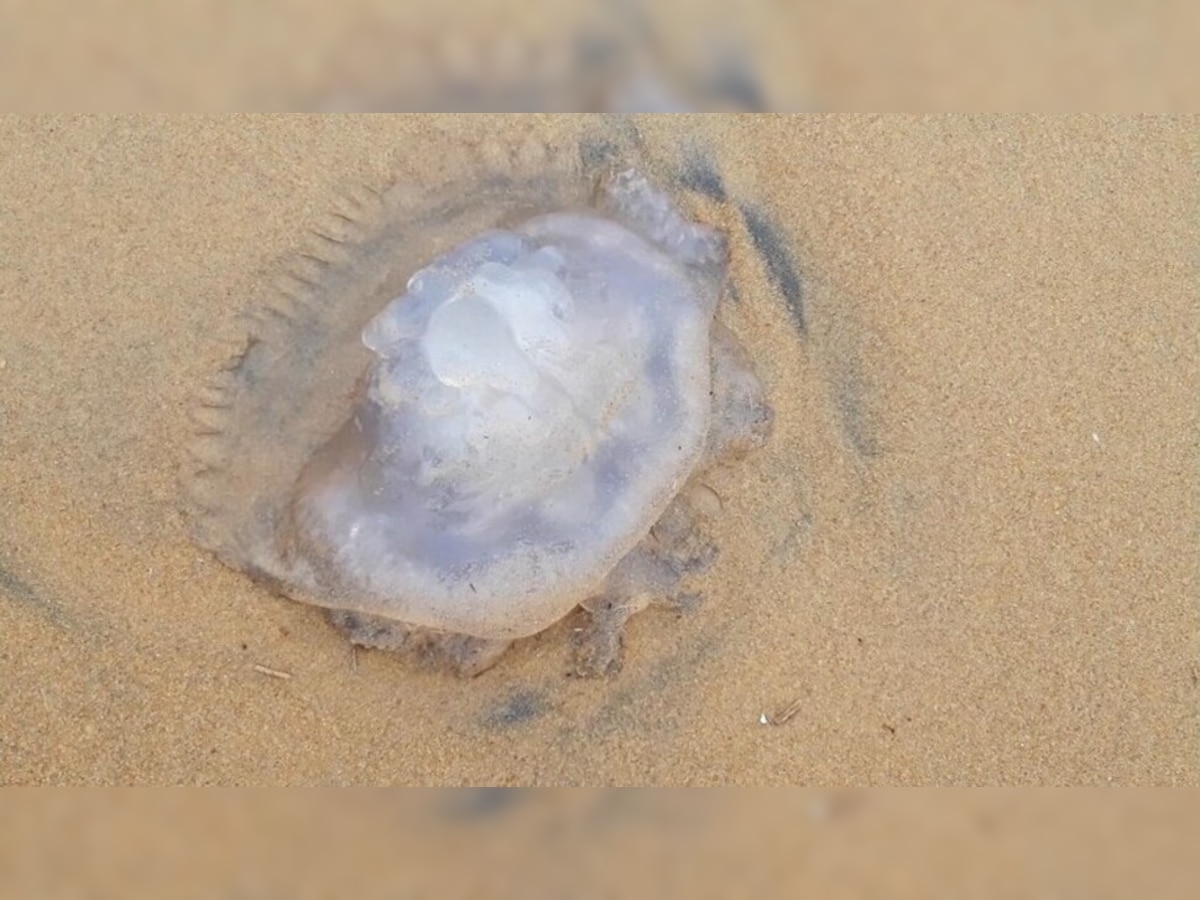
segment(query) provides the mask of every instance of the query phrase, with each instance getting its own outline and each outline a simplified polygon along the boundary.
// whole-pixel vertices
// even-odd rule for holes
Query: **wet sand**
[[[190,542],[179,508],[178,474],[191,431],[186,409],[194,390],[224,358],[239,315],[344,185],[385,179],[398,152],[414,178],[446,167],[446,160],[402,158],[415,132],[442,129],[448,146],[522,126],[508,119],[0,117],[0,773],[2,783],[299,784],[1196,784],[1198,668],[1197,195],[1194,118],[682,118],[641,122],[647,146],[665,156],[688,144],[711,148],[730,193],[770,213],[803,288],[789,303],[742,221],[710,208],[730,229],[738,297],[725,318],[753,353],[776,409],[776,433],[766,449],[710,481],[724,506],[712,529],[721,558],[698,584],[707,602],[685,617],[651,609],[628,628],[624,671],[612,682],[565,677],[570,621],[518,646],[475,681],[457,681],[380,652],[352,652],[319,611],[273,596]],[[538,120],[548,140],[566,140],[576,121]]]

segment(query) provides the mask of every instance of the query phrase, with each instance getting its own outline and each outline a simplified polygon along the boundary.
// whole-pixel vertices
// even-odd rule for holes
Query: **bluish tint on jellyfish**
[[[488,668],[512,641],[547,629],[580,605],[593,614],[577,648],[576,669],[585,675],[615,671],[624,620],[653,600],[682,601],[682,580],[710,564],[714,549],[697,534],[689,496],[698,474],[765,441],[771,419],[760,385],[733,336],[715,320],[726,277],[726,244],[719,231],[686,218],[669,195],[631,165],[591,174],[568,166],[555,175],[536,172],[478,203],[493,226],[478,228],[479,214],[436,224],[457,241],[422,259],[422,237],[405,229],[405,216],[421,222],[420,212],[402,204],[384,214],[351,251],[352,262],[326,274],[269,334],[249,343],[226,377],[214,464],[197,482],[199,539],[233,566],[253,573],[289,596],[330,609],[332,620],[360,645],[432,653],[466,675]],[[352,377],[357,389],[336,393]]]

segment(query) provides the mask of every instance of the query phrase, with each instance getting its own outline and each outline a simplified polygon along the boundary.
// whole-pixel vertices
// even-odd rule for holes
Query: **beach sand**
[[[615,680],[579,681],[565,676],[572,619],[514,648],[494,669],[469,682],[429,672],[387,653],[352,651],[318,610],[274,596],[191,542],[180,510],[178,477],[191,432],[187,411],[194,391],[224,359],[240,313],[345,185],[386,179],[397,153],[416,177],[445,163],[403,156],[415,133],[438,129],[449,147],[529,125],[512,119],[253,117],[2,117],[0,134],[0,782],[23,784],[1195,784],[1198,779],[1198,545],[1197,187],[1195,118],[984,118],[742,117],[640,120],[648,148],[710,147],[731,193],[770,212],[800,269],[804,296],[787,304],[737,220],[729,220],[738,297],[724,317],[752,353],[776,411],[775,435],[765,449],[709,481],[723,505],[711,527],[721,557],[698,583],[706,603],[684,616],[650,609],[628,627],[624,669]],[[576,120],[536,120],[548,140],[565,140]]]

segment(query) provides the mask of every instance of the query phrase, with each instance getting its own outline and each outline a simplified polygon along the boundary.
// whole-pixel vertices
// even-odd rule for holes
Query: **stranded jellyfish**
[[[716,317],[727,287],[727,242],[719,230],[689,218],[671,191],[671,179],[655,182],[634,151],[580,144],[559,154],[528,140],[511,151],[493,147],[442,186],[417,192],[404,182],[365,196],[309,254],[286,301],[257,311],[247,338],[202,398],[189,504],[197,539],[224,561],[287,596],[328,609],[331,621],[359,645],[417,653],[469,676],[490,667],[512,641],[544,631],[580,606],[591,616],[576,641],[573,669],[586,675],[616,672],[625,620],[652,602],[683,604],[685,578],[709,567],[715,550],[700,533],[695,512],[702,473],[762,443],[772,418],[745,352]]]

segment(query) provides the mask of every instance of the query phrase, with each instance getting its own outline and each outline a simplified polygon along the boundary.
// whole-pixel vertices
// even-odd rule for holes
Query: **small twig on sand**
[[[271,677],[283,680],[289,680],[293,677],[290,673],[279,670],[270,668],[256,663],[252,668],[259,673]]]
[[[802,709],[804,697],[793,700],[788,706],[773,714],[769,714],[763,713],[760,717],[760,723],[775,726],[783,725],[793,718]]]

